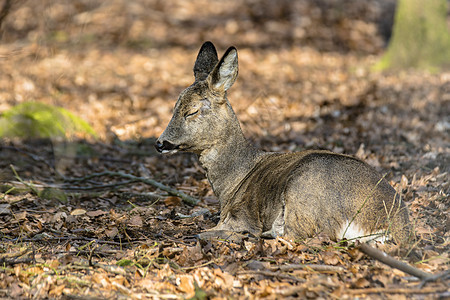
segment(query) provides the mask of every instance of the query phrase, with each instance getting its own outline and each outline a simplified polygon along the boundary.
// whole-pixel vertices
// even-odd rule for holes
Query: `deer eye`
[[[190,112],[189,112],[184,115],[185,118],[187,118],[195,115],[200,111],[198,110]]]

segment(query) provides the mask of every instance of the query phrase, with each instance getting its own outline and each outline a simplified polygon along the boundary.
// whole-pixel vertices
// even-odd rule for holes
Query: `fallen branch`
[[[422,280],[429,281],[434,275],[430,274],[412,266],[400,261],[377,249],[368,245],[367,243],[362,243],[357,245],[357,249],[369,256],[389,266],[400,270],[408,274],[416,277]]]
[[[445,292],[447,291],[447,289],[444,285],[443,287],[429,288],[386,288],[380,287],[376,288],[354,289],[350,289],[346,291],[350,294],[354,295],[359,294],[372,294],[376,293],[387,294],[427,294]]]
[[[338,266],[327,265],[317,264],[291,264],[287,265],[277,266],[270,269],[274,270],[278,269],[282,271],[299,270],[311,270],[321,272],[343,272],[345,268]]]
[[[13,266],[17,264],[28,263],[35,262],[35,258],[34,247],[31,248],[33,249],[25,248],[24,248],[17,252],[9,253],[4,253],[0,254],[0,265],[6,265]],[[33,254],[31,258],[18,258],[29,254]]]
[[[212,260],[202,264],[189,267],[180,267],[180,270],[190,270],[204,267],[214,263],[216,262]]]
[[[203,208],[199,210],[192,213],[193,214],[187,215],[179,213],[175,214],[179,217],[183,219],[189,218],[193,218],[202,215],[211,215],[211,214],[210,210],[206,208]]]
[[[108,265],[100,263],[94,263],[94,264],[78,262],[73,262],[75,263],[65,266],[64,266],[60,269],[65,270],[75,269],[80,270],[90,270],[93,268],[100,268],[107,272],[112,273],[118,275],[126,275],[126,270],[123,268],[119,266],[115,265]]]
[[[276,277],[276,278],[289,280],[297,282],[304,282],[304,280],[290,275],[274,272],[269,271],[253,270],[250,270],[246,271],[241,271],[237,272],[237,275],[261,275],[271,277]]]
[[[30,249],[26,248],[24,248],[17,252],[7,253],[0,253],[0,261],[6,259],[12,258],[16,258],[24,255],[28,253]]]
[[[73,186],[66,186],[66,185],[61,187],[62,189],[66,190],[79,191],[77,190],[84,191],[100,189],[104,189],[108,188],[117,187],[130,184],[130,183],[134,183],[139,181],[137,180],[126,180],[128,181],[116,182],[115,183],[100,185],[102,184],[97,185],[85,186],[81,187]]]
[[[436,281],[442,279],[443,281],[449,278],[450,276],[450,270],[447,270],[443,272],[438,274],[433,275],[427,278],[422,280],[421,285],[420,283],[419,288],[421,288],[427,284],[427,283]]]
[[[185,202],[190,205],[196,205],[199,201],[199,200],[184,193],[184,192],[174,189],[163,184],[155,180],[148,178],[136,176],[129,174],[121,172],[107,171],[97,173],[93,173],[81,178],[65,178],[66,181],[77,182],[82,182],[95,177],[107,176],[116,177],[126,178],[127,179],[132,180],[153,186],[167,192],[171,195],[179,197]]]
[[[132,242],[125,241],[121,242],[107,241],[93,238],[69,236],[54,237],[42,236],[36,236],[32,238],[22,238],[6,239],[2,239],[2,241],[9,242],[36,242],[40,241],[45,242],[51,241],[70,240],[68,241],[75,240],[87,241],[89,242],[94,241],[97,242],[95,243],[121,246],[125,244],[130,244],[138,242],[140,242],[136,240]]]
[[[303,295],[303,291],[307,290],[311,288],[314,289],[314,287],[310,287],[306,281],[305,283],[304,283],[300,285],[287,288],[284,288],[277,291],[277,294],[284,296],[282,297],[287,297]],[[316,285],[330,289],[334,289],[338,288],[339,285],[331,281],[325,280],[319,280],[315,282],[315,286]]]
[[[22,259],[9,260],[5,259],[0,259],[0,265],[15,266],[13,265],[22,264],[27,264],[35,262],[34,258],[24,258]]]

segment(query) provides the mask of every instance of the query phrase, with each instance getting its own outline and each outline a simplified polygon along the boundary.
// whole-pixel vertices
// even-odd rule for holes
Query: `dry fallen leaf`
[[[182,275],[177,277],[177,285],[179,289],[183,292],[187,294],[186,297],[187,298],[191,298],[195,293],[194,280],[192,276],[190,275]]]
[[[86,216],[87,215],[91,217],[95,217],[106,214],[107,212],[100,210],[96,210],[94,211],[90,211],[86,212]]]
[[[132,216],[128,224],[131,226],[142,227],[143,223],[141,216],[137,215],[133,215],[135,216]]]
[[[82,209],[78,208],[80,209],[74,209],[70,214],[70,215],[75,216],[82,215],[86,213],[86,210]]]
[[[169,196],[164,199],[164,202],[166,206],[177,206],[181,205],[181,198],[174,196]]]
[[[359,288],[365,288],[370,286],[370,282],[367,279],[363,278],[359,278],[353,283],[354,287]]]
[[[117,227],[113,227],[113,228],[105,230],[105,234],[111,239],[112,239],[117,235],[119,231]]]
[[[18,221],[20,221],[26,219],[27,213],[28,212],[24,211],[19,213],[14,214],[15,219]]]
[[[323,260],[325,264],[332,265],[337,265],[339,262],[339,257],[337,253],[333,252],[326,251],[322,253],[321,252],[322,260]]]

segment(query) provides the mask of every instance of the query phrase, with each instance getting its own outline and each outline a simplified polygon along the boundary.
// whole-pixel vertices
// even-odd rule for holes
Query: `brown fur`
[[[195,82],[181,93],[175,107],[173,116],[168,126],[158,140],[156,147],[161,152],[187,151],[196,153],[220,202],[220,220],[217,226],[211,230],[200,235],[204,237],[223,237],[224,232],[249,232],[257,236],[274,236],[281,235],[293,238],[311,237],[319,233],[325,233],[335,240],[343,237],[338,235],[345,231],[346,224],[351,224],[352,229],[359,229],[366,235],[381,231],[390,233],[399,242],[405,242],[409,236],[410,228],[407,209],[392,187],[370,166],[355,158],[326,151],[307,151],[292,153],[269,153],[256,149],[245,139],[236,116],[226,96],[226,92],[235,81],[238,71],[237,49],[230,47],[219,62],[215,48],[210,42],[206,42],[200,50],[194,68]]]

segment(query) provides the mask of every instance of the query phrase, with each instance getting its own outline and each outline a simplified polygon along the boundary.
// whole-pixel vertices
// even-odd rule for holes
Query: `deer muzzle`
[[[155,147],[158,152],[163,153],[175,152],[179,149],[179,145],[175,145],[170,142],[165,140],[163,141],[161,141],[158,139],[155,144]]]

